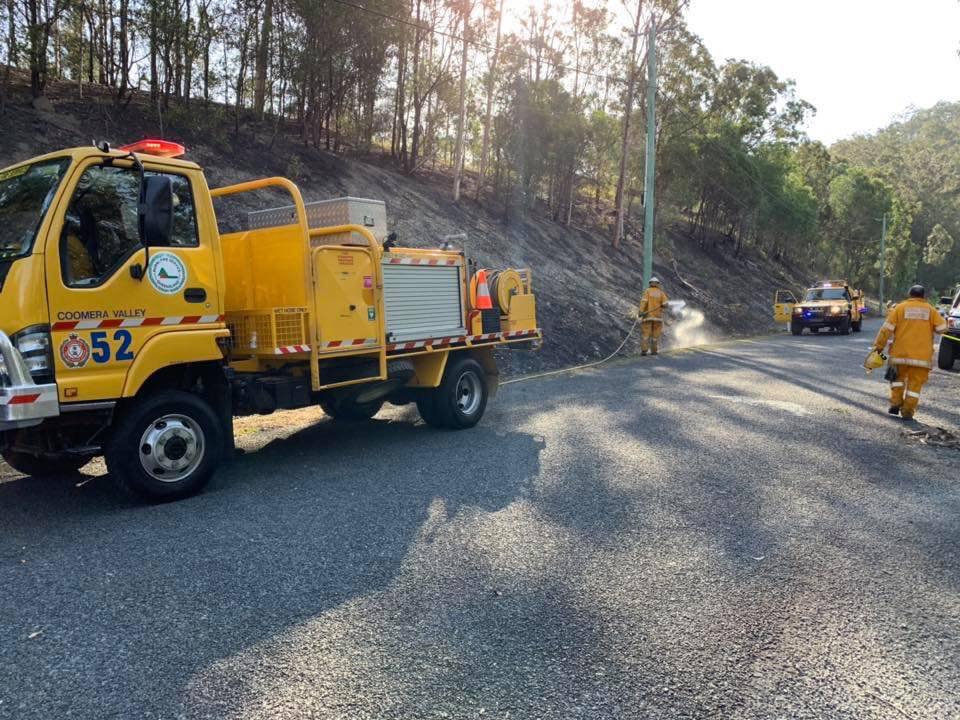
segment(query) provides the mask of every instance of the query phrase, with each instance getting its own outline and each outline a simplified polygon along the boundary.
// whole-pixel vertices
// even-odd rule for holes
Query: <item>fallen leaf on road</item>
[[[29,640],[35,639],[43,634],[43,630],[38,630],[29,634],[28,637]]]

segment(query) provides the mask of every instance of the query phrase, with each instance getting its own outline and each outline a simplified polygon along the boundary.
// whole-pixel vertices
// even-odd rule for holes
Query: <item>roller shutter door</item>
[[[388,342],[403,342],[413,340],[462,335],[466,335],[461,304],[461,266],[435,266],[399,265],[384,263],[383,268],[385,318]]]

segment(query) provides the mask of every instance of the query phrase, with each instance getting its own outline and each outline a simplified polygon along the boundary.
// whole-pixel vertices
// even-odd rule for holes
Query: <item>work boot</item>
[[[914,420],[914,412],[910,411],[902,411],[901,414],[902,419],[907,422],[910,422]]]
[[[642,356],[646,356],[648,353],[648,351],[646,350],[641,350],[641,354]]]
[[[888,413],[892,415],[899,415],[900,413],[900,407],[898,406],[891,405],[888,409]]]

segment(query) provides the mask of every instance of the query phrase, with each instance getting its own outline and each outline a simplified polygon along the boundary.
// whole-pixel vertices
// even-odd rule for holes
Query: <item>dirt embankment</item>
[[[445,236],[466,232],[468,253],[484,267],[532,267],[540,322],[547,338],[541,353],[504,352],[507,373],[559,367],[602,357],[618,345],[633,322],[629,316],[641,294],[642,248],[639,238],[628,240],[618,251],[610,247],[607,233],[593,214],[575,215],[571,228],[554,222],[536,210],[506,226],[496,215],[469,198],[458,204],[451,202],[450,183],[443,177],[407,177],[376,161],[349,160],[302,145],[295,136],[274,132],[274,126],[242,126],[239,136],[234,135],[232,117],[215,108],[209,111],[170,111],[164,116],[163,134],[186,144],[191,158],[205,167],[211,187],[267,175],[287,175],[299,183],[306,201],[348,195],[385,199],[390,229],[397,231],[403,245],[434,246]],[[684,324],[667,330],[667,345],[754,334],[774,329],[770,312],[774,289],[803,286],[803,280],[780,265],[755,256],[734,257],[728,247],[703,248],[686,236],[683,225],[672,225],[660,231],[654,269],[671,298],[685,300],[704,316],[693,313]],[[161,133],[158,113],[138,103],[117,111],[109,97],[76,98],[76,87],[56,89],[52,111],[34,110],[20,88],[11,99],[0,136],[0,166],[46,152],[102,139],[118,144]],[[240,213],[257,206],[257,197],[218,208],[224,223],[235,227]],[[284,203],[281,197],[260,197],[260,207]],[[627,354],[639,351],[636,337],[624,347]]]

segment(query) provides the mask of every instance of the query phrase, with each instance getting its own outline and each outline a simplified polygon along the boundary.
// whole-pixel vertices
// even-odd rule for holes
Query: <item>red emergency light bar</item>
[[[126,152],[138,153],[167,158],[175,158],[183,156],[186,152],[183,145],[170,141],[158,139],[145,139],[137,142],[122,146],[119,149]]]

